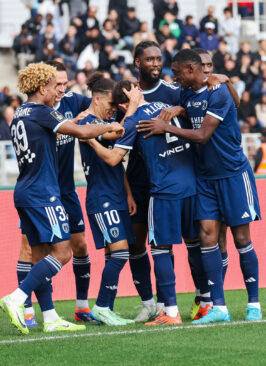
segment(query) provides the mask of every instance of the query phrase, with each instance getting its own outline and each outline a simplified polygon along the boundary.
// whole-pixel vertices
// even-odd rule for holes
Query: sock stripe
[[[128,260],[129,258],[129,252],[128,250],[124,250],[122,251],[116,251],[111,253],[111,258],[114,258]]]
[[[160,249],[152,248],[151,251],[152,256],[166,254],[170,253],[169,249]]]
[[[141,253],[142,254],[130,255],[130,259],[134,260],[139,259],[143,257],[147,254],[147,253],[146,249],[145,252]]]
[[[44,259],[52,265],[57,271],[58,273],[61,270],[62,266],[61,264],[57,259],[50,255],[47,255]]]
[[[111,256],[110,254],[105,254],[105,261],[106,261],[110,260]]]
[[[222,263],[223,267],[228,265],[228,258],[223,260],[222,259]]]
[[[191,249],[195,248],[200,247],[200,242],[197,242],[193,243],[185,243],[187,248],[190,249]]]
[[[17,271],[21,271],[28,272],[31,270],[32,266],[30,265],[25,265],[17,264]]]
[[[211,247],[201,248],[201,253],[204,254],[213,252],[217,250],[219,250],[219,246],[217,243],[215,246]]]
[[[88,256],[85,258],[73,257],[73,265],[82,265],[91,263],[90,260],[89,256]]]
[[[243,254],[249,252],[253,250],[253,246],[251,242],[250,244],[249,244],[246,246],[242,248],[237,249],[240,254]]]

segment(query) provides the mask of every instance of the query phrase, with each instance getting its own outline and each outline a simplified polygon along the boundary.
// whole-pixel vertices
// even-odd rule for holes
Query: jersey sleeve
[[[79,112],[81,112],[89,108],[89,107],[91,103],[91,98],[88,97],[83,95],[77,94],[76,95],[76,96],[78,103],[79,108]]]
[[[53,131],[55,134],[61,125],[68,121],[68,119],[62,114],[58,111],[46,106],[43,106],[38,112],[38,118],[36,118],[36,122],[41,126],[48,129]]]
[[[208,106],[206,114],[208,114],[217,119],[221,121],[223,121],[228,112],[232,105],[233,101],[232,97],[228,89],[225,85],[217,85],[214,90],[212,90],[211,94],[208,101]]]
[[[136,121],[131,117],[127,117],[124,122],[123,128],[124,126],[125,130],[124,136],[116,140],[115,147],[122,148],[128,150],[132,150],[133,148],[134,143],[137,137],[138,131],[137,133],[136,125]]]

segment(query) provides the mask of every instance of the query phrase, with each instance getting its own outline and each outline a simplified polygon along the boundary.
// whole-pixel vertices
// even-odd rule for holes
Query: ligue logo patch
[[[113,237],[116,238],[119,236],[119,231],[118,227],[114,227],[110,229],[110,232]]]
[[[61,122],[65,120],[64,114],[63,116],[59,111],[55,110],[53,110],[50,114],[59,122]]]
[[[203,100],[202,103],[202,110],[206,110],[208,105],[208,104],[207,100]]]
[[[62,228],[65,233],[69,233],[69,224],[67,223],[63,223],[62,226]]]

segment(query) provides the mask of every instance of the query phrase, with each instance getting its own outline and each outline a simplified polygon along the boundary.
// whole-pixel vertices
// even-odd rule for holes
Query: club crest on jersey
[[[66,111],[65,114],[65,118],[70,119],[74,118],[73,117],[73,115],[71,111]]]
[[[206,110],[208,105],[208,104],[207,100],[203,100],[202,103],[202,110]]]
[[[63,223],[62,226],[62,228],[65,233],[69,233],[69,227],[68,223]]]
[[[119,236],[119,231],[118,227],[114,227],[110,229],[110,232],[113,237],[116,238]]]
[[[59,111],[55,110],[53,110],[50,114],[59,122],[65,121],[63,120],[65,119],[64,115],[62,115]]]

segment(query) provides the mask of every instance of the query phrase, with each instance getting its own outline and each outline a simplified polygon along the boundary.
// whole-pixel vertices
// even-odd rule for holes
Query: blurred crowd
[[[172,82],[171,59],[180,49],[200,47],[208,50],[213,57],[215,72],[225,74],[229,77],[237,91],[241,101],[238,111],[239,122],[243,133],[252,132],[260,132],[266,128],[266,39],[260,39],[255,52],[251,51],[251,45],[249,41],[238,42],[239,34],[239,25],[232,16],[232,8],[229,6],[224,9],[224,18],[217,20],[214,7],[210,6],[198,25],[194,23],[193,15],[187,15],[184,20],[178,17],[178,3],[174,0],[153,0],[154,14],[153,29],[149,30],[148,22],[142,22],[137,18],[135,7],[127,7],[127,0],[109,0],[108,14],[102,25],[97,18],[97,6],[90,6],[89,1],[79,0],[23,0],[25,4],[31,11],[31,17],[22,25],[20,33],[14,39],[13,48],[15,53],[17,70],[22,69],[29,63],[56,59],[66,64],[69,80],[69,89],[89,96],[86,83],[89,75],[96,70],[104,71],[106,75],[117,81],[137,75],[133,63],[132,53],[136,44],[144,40],[152,40],[159,43],[162,51],[163,59],[162,79]],[[10,95],[10,89],[6,86],[0,92],[0,139],[4,139],[9,131],[1,121],[11,123],[15,108],[21,103],[21,99],[16,95]],[[67,5],[70,19],[67,31],[64,33],[63,16]],[[248,7],[238,9],[242,16],[252,12],[252,8]]]

